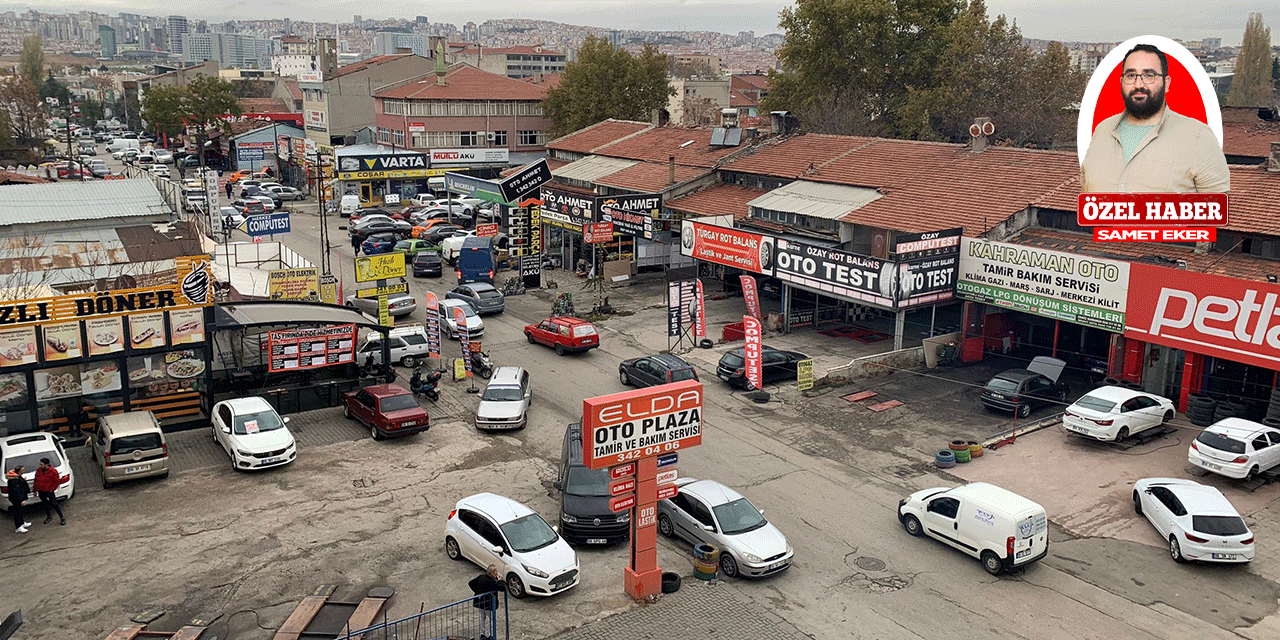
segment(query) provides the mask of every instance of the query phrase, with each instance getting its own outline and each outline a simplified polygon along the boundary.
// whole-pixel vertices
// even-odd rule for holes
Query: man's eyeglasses
[[[1124,84],[1131,85],[1135,83],[1139,78],[1142,79],[1145,84],[1153,84],[1157,78],[1161,78],[1166,77],[1162,74],[1149,71],[1143,73],[1127,72],[1122,75],[1122,80]]]

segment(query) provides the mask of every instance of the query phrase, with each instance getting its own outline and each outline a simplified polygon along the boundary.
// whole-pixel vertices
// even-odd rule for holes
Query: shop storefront
[[[566,269],[589,268],[590,258],[583,242],[583,226],[595,222],[596,196],[590,192],[572,191],[562,188],[543,186],[538,197],[542,200],[539,214],[543,227],[542,239],[545,253],[559,255]]]
[[[206,424],[211,398],[209,391],[209,347],[206,332],[213,300],[208,257],[178,257],[173,284],[157,287],[117,290],[14,302],[0,305],[0,433],[10,434],[36,430],[62,434],[91,428],[100,416],[139,410],[152,410],[167,431]]]
[[[362,145],[358,148],[337,148],[336,195],[354,194],[360,197],[361,205],[366,207],[401,204],[421,194],[437,195],[443,198],[443,183],[439,178],[447,173],[456,172],[487,179],[497,177],[499,168],[475,168],[463,166],[433,166],[430,154],[408,151],[377,151],[383,147],[371,145]]]

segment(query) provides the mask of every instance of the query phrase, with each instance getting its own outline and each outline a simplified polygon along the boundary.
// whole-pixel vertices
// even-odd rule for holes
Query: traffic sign
[[[635,463],[628,463],[610,468],[610,479],[616,479],[633,476],[635,472]]]
[[[678,470],[674,469],[660,472],[656,475],[656,480],[659,485],[663,485],[673,483],[678,477]]]
[[[609,487],[611,497],[612,496],[617,496],[626,493],[631,492],[635,490],[635,480],[632,478],[622,480],[611,483]]]
[[[678,453],[673,452],[657,456],[656,464],[658,468],[661,468],[677,464],[678,460]]]
[[[609,505],[611,511],[616,512],[623,511],[629,509],[635,505],[635,496],[633,493],[617,497],[611,499]]]
[[[675,497],[678,493],[678,489],[677,485],[671,484],[665,484],[663,485],[659,485],[657,489],[657,499],[660,500],[669,499]]]

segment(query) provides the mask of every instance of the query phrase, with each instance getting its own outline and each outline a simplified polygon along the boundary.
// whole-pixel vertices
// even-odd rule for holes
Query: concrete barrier
[[[815,382],[815,386],[834,386],[843,384],[850,380],[873,377],[891,372],[898,369],[911,369],[924,365],[924,347],[920,346],[855,358],[845,365],[829,368],[824,376]]]

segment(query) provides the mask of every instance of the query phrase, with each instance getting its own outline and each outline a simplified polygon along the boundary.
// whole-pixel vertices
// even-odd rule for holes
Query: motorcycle
[[[559,256],[548,254],[543,254],[542,256],[541,265],[543,270],[553,270],[560,267],[562,262],[561,258]]]
[[[479,352],[473,352],[471,356],[472,372],[485,379],[491,378],[493,371],[493,364],[487,352],[481,351]]]
[[[443,377],[444,370],[435,370],[429,373],[424,380],[421,372],[421,368],[415,368],[414,372],[409,381],[410,391],[415,394],[423,394],[433,402],[437,402],[439,398],[438,386],[439,380]]]

